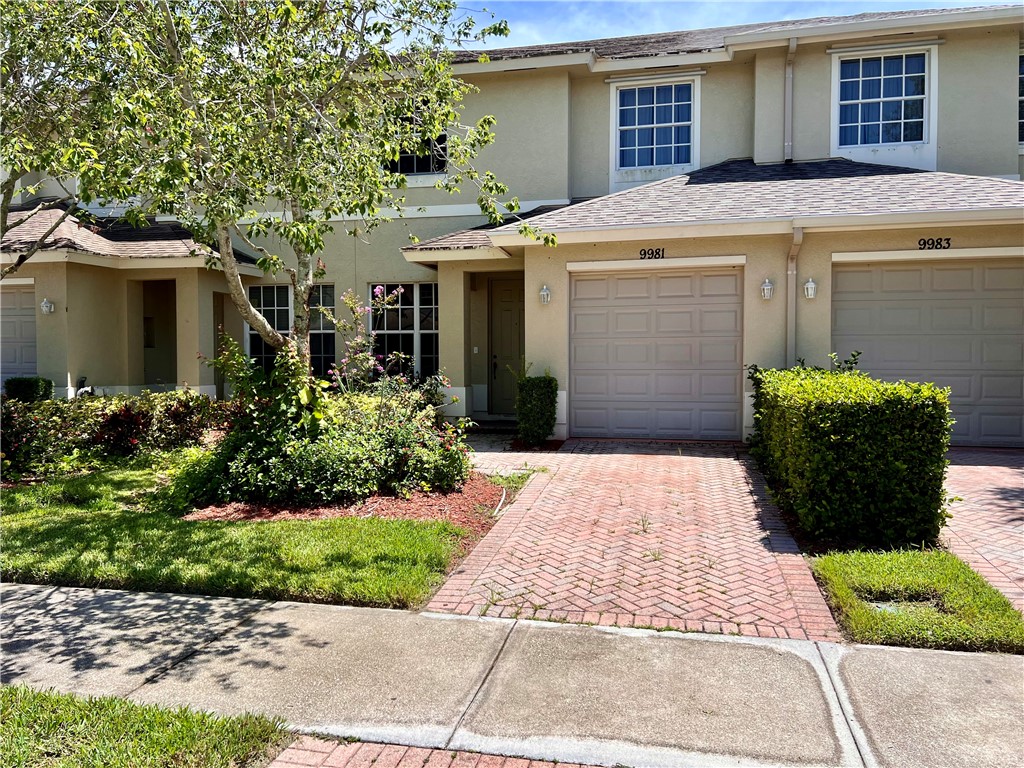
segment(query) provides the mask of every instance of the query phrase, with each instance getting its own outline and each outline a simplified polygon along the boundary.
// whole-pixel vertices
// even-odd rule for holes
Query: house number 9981
[[[641,260],[658,259],[663,259],[665,256],[665,248],[645,248],[640,250],[639,254]]]

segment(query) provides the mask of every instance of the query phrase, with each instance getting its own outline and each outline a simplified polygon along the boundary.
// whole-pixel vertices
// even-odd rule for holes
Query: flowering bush
[[[104,414],[94,438],[95,444],[101,447],[104,452],[110,455],[127,456],[137,453],[153,422],[153,414],[143,408],[141,403],[127,400]]]

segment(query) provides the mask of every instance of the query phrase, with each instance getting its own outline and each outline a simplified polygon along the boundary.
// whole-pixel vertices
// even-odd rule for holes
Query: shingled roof
[[[491,247],[491,243],[487,233],[500,225],[488,223],[476,227],[460,230],[432,238],[402,249],[404,251],[459,250],[465,250]],[[537,207],[526,212],[505,217],[506,222],[518,222],[562,209],[566,205],[546,205]]]
[[[56,227],[43,246],[48,249],[66,249],[119,258],[181,258],[212,252],[209,247],[196,242],[188,231],[175,222],[156,222],[150,227],[136,228],[121,224],[104,226],[103,222],[92,225],[85,223],[71,214]],[[4,252],[15,252],[29,248],[38,241],[64,212],[55,208],[38,212],[6,233],[1,246]],[[12,221],[19,221],[19,213],[11,212]]]
[[[710,51],[725,48],[725,37],[753,33],[796,30],[802,28],[875,21],[883,22],[891,20],[1006,8],[1019,8],[1018,4],[950,9],[944,8],[868,13],[840,17],[830,16],[767,22],[703,29],[516,47],[503,48],[483,51],[460,51],[455,54],[455,63],[476,62],[483,52],[492,60],[504,60],[592,52],[599,57],[608,59],[639,58]]]
[[[536,217],[531,223],[538,230],[551,231],[666,225],[811,217],[980,210],[1004,211],[1020,216],[1024,200],[1024,182],[854,162],[843,158],[820,161],[758,166],[750,160],[732,160],[682,176],[678,176],[598,198]],[[518,230],[515,223],[496,228],[495,234],[513,234]]]

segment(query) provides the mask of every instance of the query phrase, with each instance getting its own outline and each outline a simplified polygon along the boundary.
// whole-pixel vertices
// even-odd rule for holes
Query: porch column
[[[191,388],[212,396],[215,392],[212,370],[198,357],[200,353],[208,354],[212,345],[204,343],[210,335],[208,325],[212,320],[212,306],[204,314],[200,293],[200,279],[199,270],[189,269],[180,271],[175,277],[175,304],[176,308],[177,382],[178,387],[187,384]]]
[[[461,264],[441,263],[438,267],[439,358],[441,371],[451,380],[449,395],[459,401],[446,407],[445,412],[449,417],[463,417],[473,412],[472,391],[468,381],[467,348],[467,326],[468,314],[466,310],[468,291],[468,275]]]

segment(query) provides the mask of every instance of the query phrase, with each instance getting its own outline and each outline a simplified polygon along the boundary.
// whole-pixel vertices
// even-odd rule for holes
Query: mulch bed
[[[424,521],[444,521],[467,531],[468,535],[462,543],[467,552],[497,521],[493,514],[502,497],[502,488],[493,483],[483,474],[474,472],[461,490],[450,493],[435,493],[416,491],[408,498],[389,496],[373,496],[357,504],[307,507],[236,502],[210,506],[194,510],[182,519],[189,521],[218,521],[241,522],[297,520],[317,520],[342,517],[370,517]]]
[[[519,452],[558,452],[566,440],[548,440],[538,445],[527,445],[517,438],[512,440],[509,449],[510,451]]]

